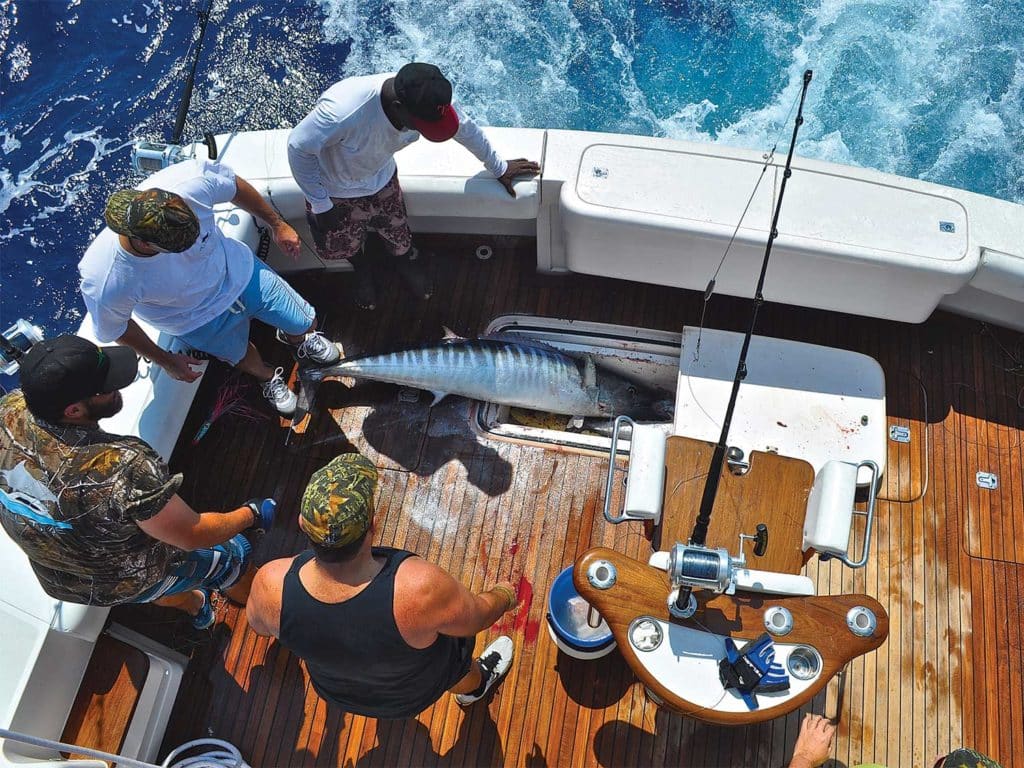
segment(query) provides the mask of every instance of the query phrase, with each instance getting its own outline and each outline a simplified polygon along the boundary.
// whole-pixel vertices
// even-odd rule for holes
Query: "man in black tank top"
[[[278,638],[281,644],[305,661],[313,686],[321,697],[353,713],[378,718],[411,718],[451,691],[462,706],[478,701],[501,679],[512,661],[512,640],[503,636],[491,643],[477,660],[472,658],[473,638],[517,605],[515,589],[506,582],[476,596],[443,570],[406,551],[371,546],[377,473],[374,464],[360,454],[343,454],[313,474],[301,502],[299,525],[311,542],[311,549],[297,556],[269,562],[256,574],[247,606],[248,622],[257,633]]]

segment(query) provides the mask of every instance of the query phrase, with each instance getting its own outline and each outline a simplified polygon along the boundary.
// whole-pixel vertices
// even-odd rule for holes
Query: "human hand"
[[[253,523],[251,528],[259,529],[265,531],[269,530],[272,526],[276,513],[276,501],[271,498],[257,498],[248,500],[245,504],[253,513]]]
[[[296,231],[288,224],[283,220],[273,228],[273,239],[280,249],[286,254],[292,257],[293,260],[297,261],[299,257],[301,245],[300,239]]]
[[[197,365],[197,361],[193,358],[183,353],[170,353],[163,359],[155,362],[169,374],[173,379],[186,382],[193,382],[201,376],[203,372],[193,369],[192,365]]]
[[[517,197],[513,187],[513,181],[516,177],[524,175],[535,175],[541,172],[541,166],[536,162],[521,158],[507,161],[507,168],[504,174],[497,179],[512,197]]]
[[[332,206],[329,210],[317,213],[313,213],[313,217],[317,228],[322,235],[325,235],[337,226],[338,220],[338,211],[337,206]]]
[[[828,758],[831,748],[836,728],[827,718],[818,715],[807,714],[803,721],[797,738],[789,768],[815,768],[822,765]]]

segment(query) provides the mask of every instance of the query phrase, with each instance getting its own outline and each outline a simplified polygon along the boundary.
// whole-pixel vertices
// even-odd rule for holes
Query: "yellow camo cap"
[[[374,507],[373,497],[378,477],[377,469],[370,460],[358,453],[341,454],[312,475],[301,500],[299,526],[313,543],[326,548],[338,548],[358,540],[369,529]]]

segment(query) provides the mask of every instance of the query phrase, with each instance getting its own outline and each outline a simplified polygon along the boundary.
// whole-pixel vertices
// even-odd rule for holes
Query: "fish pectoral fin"
[[[587,355],[583,360],[582,379],[583,387],[589,392],[596,388],[596,367],[591,356]]]
[[[443,341],[462,341],[466,340],[464,337],[456,333],[447,326],[442,326],[444,333]]]
[[[434,406],[438,403],[450,393],[439,391],[432,391],[433,399],[428,408]]]

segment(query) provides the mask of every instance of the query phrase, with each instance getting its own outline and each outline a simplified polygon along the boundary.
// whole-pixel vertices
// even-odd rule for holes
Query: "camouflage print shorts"
[[[331,198],[335,206],[330,212],[320,215],[321,220],[327,218],[330,222],[325,231],[319,227],[307,200],[306,214],[320,258],[326,260],[349,259],[358,254],[364,243],[368,231],[376,231],[394,254],[399,255],[408,252],[412,242],[403,195],[396,173],[384,187],[373,195],[353,198]]]

